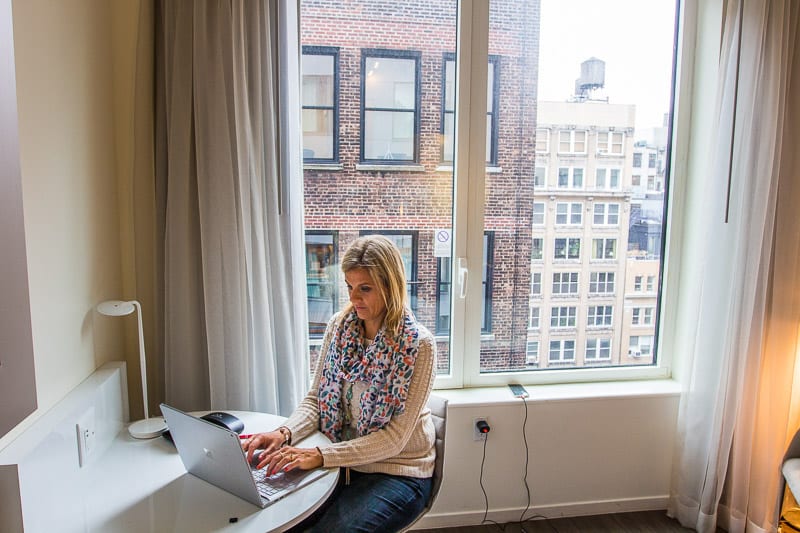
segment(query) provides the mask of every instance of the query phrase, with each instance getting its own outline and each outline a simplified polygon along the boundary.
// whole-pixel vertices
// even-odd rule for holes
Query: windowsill
[[[343,165],[338,163],[304,163],[303,168],[305,170],[312,170],[335,171],[340,171],[343,169]]]
[[[618,381],[583,383],[532,385],[524,385],[530,396],[526,402],[568,402],[615,398],[638,398],[679,396],[681,392],[680,383],[671,379],[656,379],[652,380]],[[507,386],[455,389],[435,389],[433,394],[449,399],[449,407],[465,407],[490,404],[494,405],[511,404],[520,400],[512,396]]]
[[[388,164],[360,163],[356,165],[356,171],[397,172],[425,172],[425,168],[423,165],[415,163],[401,164]]]
[[[438,165],[435,170],[436,172],[451,173],[453,172],[453,165]],[[497,166],[487,165],[486,168],[486,172],[491,174],[492,173],[502,173],[502,167]]]

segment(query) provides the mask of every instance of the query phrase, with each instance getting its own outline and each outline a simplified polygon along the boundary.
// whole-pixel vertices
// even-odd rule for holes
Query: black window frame
[[[359,161],[366,164],[399,165],[418,164],[420,159],[421,99],[421,62],[422,55],[421,51],[366,48],[361,50],[360,81],[360,101],[359,105],[360,119],[359,144]],[[366,63],[368,58],[408,59],[413,60],[415,65],[415,76],[414,85],[415,95],[413,145],[413,153],[411,159],[366,159],[365,154],[365,137],[366,131],[365,124],[366,112],[371,111],[408,112],[408,110],[393,108],[367,108],[365,104],[366,100]]]
[[[499,88],[501,56],[495,55],[489,55],[487,61],[493,65],[492,94],[492,110],[485,113],[492,118],[488,121],[491,127],[489,139],[489,158],[485,163],[490,166],[497,166],[498,158],[499,104]],[[445,137],[445,119],[449,113],[455,115],[455,109],[448,111],[446,107],[446,97],[447,85],[446,68],[448,61],[456,62],[456,55],[452,52],[444,52],[442,61],[441,78],[440,127],[439,131],[442,142],[440,146],[440,160],[442,164],[453,164],[452,160],[445,159],[444,155],[445,151],[444,141]]]
[[[332,107],[324,106],[307,106],[303,105],[301,96],[301,112],[306,109],[331,109],[333,113],[332,150],[332,158],[327,158],[303,157],[303,162],[311,164],[336,164],[340,163],[339,142],[340,118],[339,91],[340,89],[340,66],[339,59],[340,51],[339,47],[308,45],[303,45],[301,55],[328,55],[333,57],[333,103]],[[301,72],[301,89],[302,87],[302,70]]]
[[[333,256],[331,264],[334,268],[335,277],[330,281],[332,292],[332,309],[334,314],[339,310],[339,281],[338,277],[339,259],[339,232],[336,230],[325,230],[305,230],[304,235],[304,251],[306,262],[306,296],[307,302],[309,297],[308,292],[308,275],[309,271],[308,266],[308,244],[305,236],[312,235],[331,236]],[[323,324],[321,330],[312,332],[311,327],[310,316],[307,332],[310,339],[320,339],[323,337],[326,324]]]

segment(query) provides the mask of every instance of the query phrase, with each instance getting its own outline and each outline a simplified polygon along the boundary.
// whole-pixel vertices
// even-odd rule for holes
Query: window
[[[644,155],[640,152],[634,152],[633,157],[632,166],[635,168],[641,168],[642,166],[642,155]]]
[[[590,294],[614,294],[615,272],[592,272],[590,275],[590,286],[589,290]]]
[[[544,238],[537,237],[532,239],[532,243],[531,256],[532,261],[543,261],[543,244]]]
[[[536,166],[534,173],[534,188],[546,188],[546,182],[547,168],[543,166]]]
[[[593,225],[616,226],[619,224],[619,215],[620,205],[616,203],[598,203],[600,202],[594,204],[594,212]]]
[[[554,259],[566,259],[575,260],[580,259],[581,238],[556,238],[554,241]]]
[[[600,238],[596,239],[593,239],[592,255],[592,259],[601,260],[611,260],[616,258],[616,244],[617,240],[613,238]]]
[[[648,275],[646,279],[646,291],[649,292],[654,292],[655,288],[655,276],[651,275]]]
[[[597,133],[597,150],[599,154],[623,155],[624,137],[623,132],[601,132],[603,131]]]
[[[637,292],[641,292],[642,290],[642,286],[643,276],[639,275],[638,275],[634,277],[634,291]]]
[[[337,246],[336,241],[336,233],[327,231],[307,231],[305,243],[308,315],[308,329],[310,337],[321,337],[329,319],[338,308],[337,294],[338,262],[336,255]]]
[[[613,306],[608,305],[604,306],[589,306],[588,311],[588,316],[587,327],[610,327],[613,323]]]
[[[583,175],[584,169],[579,167],[560,167],[558,170],[558,188],[569,189],[583,189]]]
[[[539,128],[536,130],[535,147],[535,151],[538,153],[548,153],[549,151],[550,130],[543,128]]]
[[[554,295],[578,295],[578,272],[558,272],[553,274],[553,285],[552,290]]]
[[[575,360],[575,340],[550,340],[549,359],[550,363],[567,362],[571,362]]]
[[[528,328],[534,330],[538,330],[540,326],[540,308],[537,306],[531,306],[529,313],[529,321]]]
[[[567,130],[559,131],[559,153],[582,154],[586,154],[586,146],[587,132],[585,131]]]
[[[582,203],[556,203],[556,225],[571,225],[573,226],[582,224]]]
[[[632,310],[632,325],[653,325],[654,308],[650,307],[640,308],[642,307],[634,307]]]
[[[576,325],[577,307],[573,306],[560,306],[558,307],[552,307],[551,312],[551,316],[550,327],[554,329],[567,328],[574,328]]]
[[[657,158],[656,160],[657,154],[655,153],[649,153],[648,156],[648,168],[656,168],[656,164]]]
[[[596,189],[605,190],[614,190],[619,189],[620,183],[620,176],[621,170],[618,168],[605,168],[601,167],[596,169],[595,180],[595,185]]]
[[[451,296],[452,286],[450,257],[440,257],[437,262],[436,334],[447,334],[451,326]],[[481,326],[484,333],[491,332],[491,311],[492,285],[491,281],[493,276],[492,266],[493,258],[493,248],[494,244],[493,233],[487,232],[484,237],[483,274],[483,305]]]
[[[533,272],[531,276],[531,293],[530,291],[531,296],[540,296],[542,293],[542,272]]]
[[[664,195],[645,194],[648,175],[654,177],[654,190],[669,190],[671,123],[672,88],[693,85],[673,82],[671,74],[685,72],[672,60],[675,47],[675,0],[626,4],[626,18],[607,9],[587,11],[574,9],[566,0],[488,0],[460,10],[458,1],[432,4],[417,0],[398,0],[390,6],[378,0],[359,0],[357,11],[342,0],[300,2],[300,35],[304,62],[294,90],[302,105],[304,161],[302,187],[307,248],[333,246],[334,261],[363,232],[393,233],[401,240],[415,315],[437,337],[436,387],[485,386],[508,382],[591,381],[601,372],[614,378],[664,376],[667,369],[652,351],[658,343],[661,256],[668,224]],[[325,284],[307,252],[309,323],[312,369],[325,313],[340,309],[347,299],[338,269],[331,286]],[[581,75],[588,56],[566,54],[567,50],[591,50],[603,42],[602,58],[616,79],[601,90]],[[650,357],[634,361],[627,355],[631,334],[653,335]],[[603,325],[605,306],[626,310],[608,326],[587,327],[590,305],[604,309],[592,319]],[[643,62],[628,50],[614,51],[608,35],[625,35],[649,59]],[[631,331],[629,307],[653,308],[652,325],[641,324]],[[602,342],[585,358],[586,342],[608,340],[609,358]],[[528,342],[537,342],[537,364],[529,364]],[[530,307],[538,308],[539,329],[528,330],[533,320]],[[639,292],[632,296],[634,276],[641,276]],[[631,187],[631,174],[641,175],[641,186]],[[657,169],[644,169],[652,152]],[[633,82],[616,78],[636,73]],[[557,344],[551,365],[551,340]],[[347,24],[335,16],[346,12]],[[674,142],[675,151],[687,144]]]
[[[454,54],[448,52],[444,57],[444,66],[442,80],[443,101],[441,126],[442,140],[442,162],[453,164],[453,159],[455,123],[455,71],[456,63]],[[500,77],[495,74],[500,62],[499,57],[494,56],[489,58],[488,68],[486,134],[487,139],[486,150],[486,163],[492,165],[497,165],[497,137],[499,96],[497,90]]]
[[[417,145],[419,133],[419,118],[420,96],[419,86],[420,52],[369,49],[362,52],[362,130],[361,160],[391,163],[413,162],[417,160]]]
[[[539,343],[538,339],[533,341],[527,341],[526,346],[526,364],[530,365],[534,365],[538,363],[539,353]]]
[[[541,202],[534,202],[533,206],[532,223],[535,226],[543,226],[545,223],[545,203]]]
[[[642,186],[641,185],[641,175],[633,175],[632,178],[632,185],[636,187]]]
[[[303,141],[303,159],[307,162],[334,162],[338,160],[338,48],[326,47],[304,46],[301,65],[302,73],[302,119]]]
[[[649,356],[652,352],[653,336],[631,336],[629,342],[629,355],[636,357]]]
[[[611,346],[612,338],[591,338],[586,340],[586,348],[585,357],[587,361],[594,361],[611,359]]]

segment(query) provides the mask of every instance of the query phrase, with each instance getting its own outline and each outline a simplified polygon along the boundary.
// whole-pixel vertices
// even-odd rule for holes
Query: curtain
[[[293,1],[248,0],[222,1],[161,0],[157,4],[155,16],[155,168],[156,238],[162,257],[157,258],[163,319],[163,365],[166,402],[186,410],[215,409],[253,410],[289,415],[306,391],[308,379],[300,135],[298,5]]]
[[[793,395],[797,394],[800,384],[794,377],[800,313],[796,295],[800,289],[798,243],[800,229],[795,210],[800,198],[796,183],[799,176],[793,140],[800,129],[796,104],[790,96],[797,93],[797,37],[798,5],[791,0],[733,0],[726,3],[721,51],[716,138],[707,176],[696,177],[707,181],[703,226],[706,234],[699,255],[702,275],[696,332],[684,385],[678,421],[678,437],[668,513],[699,532],[714,532],[719,525],[732,532],[775,531],[781,458],[798,420],[789,413]]]

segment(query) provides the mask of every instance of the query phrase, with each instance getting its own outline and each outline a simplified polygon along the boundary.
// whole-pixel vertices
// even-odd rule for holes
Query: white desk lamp
[[[146,373],[146,365],[141,306],[137,300],[127,301],[112,300],[99,303],[95,309],[102,315],[118,317],[126,316],[138,310],[138,339],[140,359],[140,367],[144,414],[144,418],[129,425],[129,433],[135,438],[144,439],[157,437],[166,431],[167,427],[163,417],[149,418]]]

